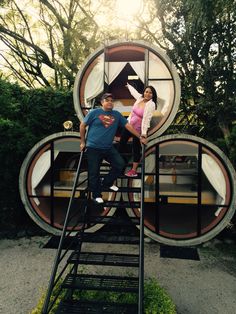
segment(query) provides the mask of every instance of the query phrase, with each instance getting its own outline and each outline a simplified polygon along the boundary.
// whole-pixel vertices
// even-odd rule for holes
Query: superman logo
[[[99,118],[100,120],[103,124],[105,128],[107,128],[113,124],[115,120],[115,117],[110,115],[105,115],[101,114],[100,116],[99,114]]]

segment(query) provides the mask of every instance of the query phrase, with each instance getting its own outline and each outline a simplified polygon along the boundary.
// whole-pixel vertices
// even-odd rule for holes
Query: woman
[[[126,87],[128,88],[131,94],[136,100],[134,104],[130,115],[128,119],[130,124],[138,131],[141,137],[146,138],[147,136],[147,132],[150,126],[150,122],[154,112],[156,109],[157,99],[157,95],[156,91],[153,86],[149,86],[145,87],[143,94],[138,93],[131,85],[127,83]],[[137,177],[137,170],[139,163],[141,155],[141,145],[139,139],[134,137],[128,130],[124,129],[121,135],[120,143],[119,148],[120,152],[124,152],[126,144],[130,137],[133,137],[133,163],[132,167],[125,175],[129,177]]]

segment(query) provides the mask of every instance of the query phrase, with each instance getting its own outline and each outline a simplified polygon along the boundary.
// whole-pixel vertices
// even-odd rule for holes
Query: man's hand
[[[80,148],[82,152],[85,148],[86,147],[85,140],[86,124],[83,122],[81,122],[80,125],[80,139],[81,137],[80,142]]]
[[[84,141],[81,141],[80,144],[80,150],[83,151],[84,151],[84,150],[86,146]]]

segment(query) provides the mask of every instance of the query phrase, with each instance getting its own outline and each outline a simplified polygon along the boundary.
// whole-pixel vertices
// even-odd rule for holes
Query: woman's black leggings
[[[141,147],[140,140],[126,129],[124,128],[121,134],[120,142],[118,147],[120,148],[118,149],[120,153],[123,153],[127,151],[126,148],[127,143],[130,137],[134,138],[133,139],[132,144],[133,158],[133,162],[139,162],[141,157]]]

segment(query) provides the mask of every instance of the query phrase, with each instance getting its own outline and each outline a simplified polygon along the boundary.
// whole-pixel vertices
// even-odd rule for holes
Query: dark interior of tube
[[[231,192],[230,180],[227,171],[226,167],[215,153],[211,149],[189,141],[178,141],[172,140],[164,143],[155,145],[147,152],[145,162],[145,203],[144,207],[145,227],[149,229],[154,236],[159,235],[173,239],[187,239],[194,238],[209,232],[213,232],[215,226],[223,219],[229,207]],[[140,180],[130,179],[128,185],[136,187],[140,185]],[[140,196],[135,193],[129,193],[129,200],[138,201]],[[140,210],[134,207],[133,212],[138,216]]]
[[[55,141],[44,145],[39,149],[32,159],[28,167],[27,184],[27,195],[31,206],[30,210],[35,212],[41,220],[55,228],[62,229],[72,190],[80,155],[78,138],[65,138],[61,139],[55,139]],[[79,230],[82,224],[77,222],[82,220],[80,208],[83,206],[83,201],[80,197],[83,192],[87,187],[87,160],[83,158],[81,169],[75,195],[75,200],[71,209],[71,213],[69,222],[68,229],[72,229],[76,225],[75,230]],[[91,206],[91,215],[100,216],[107,215],[111,209]],[[103,193],[105,199],[113,199],[115,193]]]

